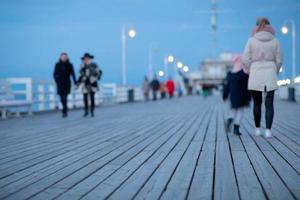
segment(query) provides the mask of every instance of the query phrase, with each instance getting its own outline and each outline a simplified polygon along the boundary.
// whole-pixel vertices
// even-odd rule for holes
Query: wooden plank
[[[132,133],[132,137],[129,137],[123,140],[116,142],[112,145],[111,145],[99,152],[100,151],[93,152],[92,154],[86,155],[85,155],[81,158],[72,158],[71,164],[68,160],[66,165],[62,165],[61,163],[54,168],[50,170],[44,170],[33,175],[34,178],[30,177],[26,177],[26,179],[22,179],[4,188],[2,188],[3,190],[8,191],[12,193],[21,189],[26,190],[26,187],[27,183],[30,187],[34,187],[30,184],[37,184],[42,181],[45,185],[50,184],[51,186],[51,181],[47,183],[51,176],[54,179],[60,179],[60,174],[65,173],[65,174],[72,173],[72,170],[80,169],[83,166],[87,163],[93,162],[95,160],[99,159],[104,156],[107,155],[115,149],[119,148],[123,145],[126,144],[126,145],[133,141],[137,140],[140,136]],[[146,132],[153,129],[154,126],[158,125],[154,122],[152,126],[150,126],[147,128],[142,130],[142,132]],[[82,165],[82,166],[78,165],[78,161],[79,159]],[[97,155],[96,157],[94,156]]]
[[[239,199],[239,195],[235,176],[235,172],[233,166],[228,140],[224,129],[224,120],[221,111],[220,107],[218,111],[217,126],[217,137],[216,152],[215,175],[215,180],[214,185],[215,183],[214,192],[214,198],[217,199]]]
[[[21,189],[16,192],[11,196],[10,195],[8,199],[12,199],[18,197],[18,196],[27,197],[25,196],[30,197],[58,182],[68,177],[78,171],[88,166],[92,168],[96,165],[97,166],[96,164],[93,165],[94,162],[107,162],[116,157],[122,154],[125,150],[127,147],[127,149],[142,141],[146,138],[153,136],[154,135],[144,134],[142,135],[138,135],[136,138],[132,139],[128,142],[128,140],[123,141],[123,143],[126,148],[125,149],[122,144],[122,146],[116,146],[118,148],[115,150],[111,150],[109,149],[114,149],[116,145],[111,145],[110,148],[107,148],[106,151],[103,151],[97,155],[93,155],[85,158],[86,162],[81,161],[81,165],[75,164],[62,169],[62,170],[57,171],[53,174],[50,175],[45,178],[39,179],[36,183],[32,184],[27,187]],[[153,126],[143,130],[142,132],[146,133],[148,131],[153,130]],[[121,147],[123,147],[123,150],[116,150]],[[89,169],[85,172],[89,173]],[[9,186],[12,187],[13,184]],[[117,144],[119,143],[114,143]]]
[[[214,180],[215,158],[216,135],[217,129],[216,130],[217,119],[217,113],[214,107],[211,111],[211,117],[207,125],[207,132],[205,136],[203,145],[201,148],[201,152],[199,157],[197,163],[194,173],[193,179],[190,186],[188,193],[188,199],[212,199],[213,195],[214,185]]]
[[[184,130],[184,137],[179,141],[169,154],[160,165],[158,169],[156,169],[155,173],[151,175],[151,176],[143,186],[138,192],[135,197],[137,199],[156,199],[162,196],[163,192],[167,189],[168,184],[170,181],[184,155],[192,141],[192,140],[195,136],[195,128],[197,128],[197,124],[194,124],[190,129]]]
[[[127,151],[117,158],[107,163],[97,170],[93,172],[88,169],[89,166],[81,170],[81,173],[78,172],[74,174],[66,179],[50,187],[41,194],[36,196],[37,200],[43,197],[43,195],[47,195],[47,198],[59,197],[58,196],[63,193],[56,194],[58,193],[51,193],[53,187],[55,191],[58,188],[65,188],[65,192],[68,190],[76,190],[77,187],[80,187],[79,193],[76,193],[75,196],[81,195],[85,194],[88,190],[97,184],[101,180],[101,176],[104,179],[111,176],[111,175],[120,171],[121,175],[129,173],[131,169],[132,171],[137,164],[141,162],[153,153],[150,151],[146,151],[145,157],[142,155],[140,159],[138,155],[144,152],[148,145],[152,145],[153,142],[160,142],[159,138],[164,136],[172,126],[172,124],[169,125],[164,127],[157,131],[157,134],[153,134],[154,138],[150,138],[141,142],[137,144],[131,149]],[[125,170],[120,170],[129,163],[131,164],[133,161],[134,165],[130,167],[126,167]],[[68,194],[61,196],[61,199],[64,199]],[[82,189],[82,185],[84,185],[84,189]],[[94,165],[98,165],[94,163]]]
[[[260,182],[261,183],[266,194],[269,199],[294,199],[293,195],[290,192],[286,186],[282,181],[278,175],[266,159],[255,143],[250,137],[248,134],[244,134],[241,138],[246,150],[248,155],[255,170],[257,176]],[[247,124],[244,125],[246,126],[244,126],[249,134],[252,129],[253,131],[253,127],[251,127]],[[246,141],[245,138],[249,138]]]
[[[230,148],[233,161],[233,166],[234,166],[238,189],[240,194],[240,198],[245,200],[250,199],[248,200],[257,199],[266,199],[263,189],[256,175],[250,160],[246,152],[240,137],[234,135],[232,132],[227,134],[227,137],[229,141],[229,146]],[[242,128],[240,133],[245,134],[246,130],[245,132]],[[223,108],[223,111],[226,112],[226,108]],[[224,117],[226,118],[225,114]],[[245,120],[241,121],[244,122]]]

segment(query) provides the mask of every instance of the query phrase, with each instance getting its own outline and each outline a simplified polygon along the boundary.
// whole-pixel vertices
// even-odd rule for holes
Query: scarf
[[[258,26],[254,27],[252,31],[252,36],[256,34],[257,32],[264,31],[269,32],[274,35],[275,35],[275,31],[273,27],[269,25],[263,25],[265,26],[260,26],[262,27]]]

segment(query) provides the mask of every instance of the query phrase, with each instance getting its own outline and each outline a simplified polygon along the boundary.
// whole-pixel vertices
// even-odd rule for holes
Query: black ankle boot
[[[91,110],[91,117],[94,117],[94,110]]]
[[[225,129],[226,133],[230,132],[230,128],[233,120],[232,118],[228,118],[226,122],[225,123]]]
[[[241,126],[238,125],[234,125],[234,134],[237,135],[241,135],[240,130],[239,132],[239,127]]]
[[[87,117],[88,115],[88,111],[85,111],[83,117]]]

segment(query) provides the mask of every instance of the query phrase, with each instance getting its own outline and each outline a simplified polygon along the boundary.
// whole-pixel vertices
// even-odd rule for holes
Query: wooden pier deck
[[[246,110],[246,115],[242,123],[241,132],[244,134],[240,137],[224,133],[224,119],[227,110],[221,100],[215,97],[204,99],[200,97],[184,97],[186,98],[151,102],[127,104],[98,108],[95,118],[82,118],[82,111],[72,111],[68,119],[62,119],[59,112],[41,114],[30,117],[0,121],[0,199],[73,199],[147,199],[151,200],[160,199],[224,199],[228,200],[241,199],[300,199],[300,108],[299,104],[277,101],[273,130],[274,137],[269,139],[253,136],[253,122],[250,109]]]

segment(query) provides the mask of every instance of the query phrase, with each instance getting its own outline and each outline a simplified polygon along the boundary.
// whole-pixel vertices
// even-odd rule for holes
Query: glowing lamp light
[[[158,73],[159,76],[162,77],[164,76],[164,71],[160,70]]]
[[[178,62],[177,65],[178,68],[182,68],[183,67],[183,63],[182,62]]]
[[[189,71],[189,67],[188,66],[184,66],[183,69],[184,72],[188,72]]]
[[[287,26],[282,26],[281,31],[283,34],[287,34],[289,30]]]
[[[134,29],[130,29],[128,32],[129,37],[132,38],[136,37],[136,31]]]
[[[171,55],[167,57],[168,62],[170,63],[174,62],[174,57]]]

